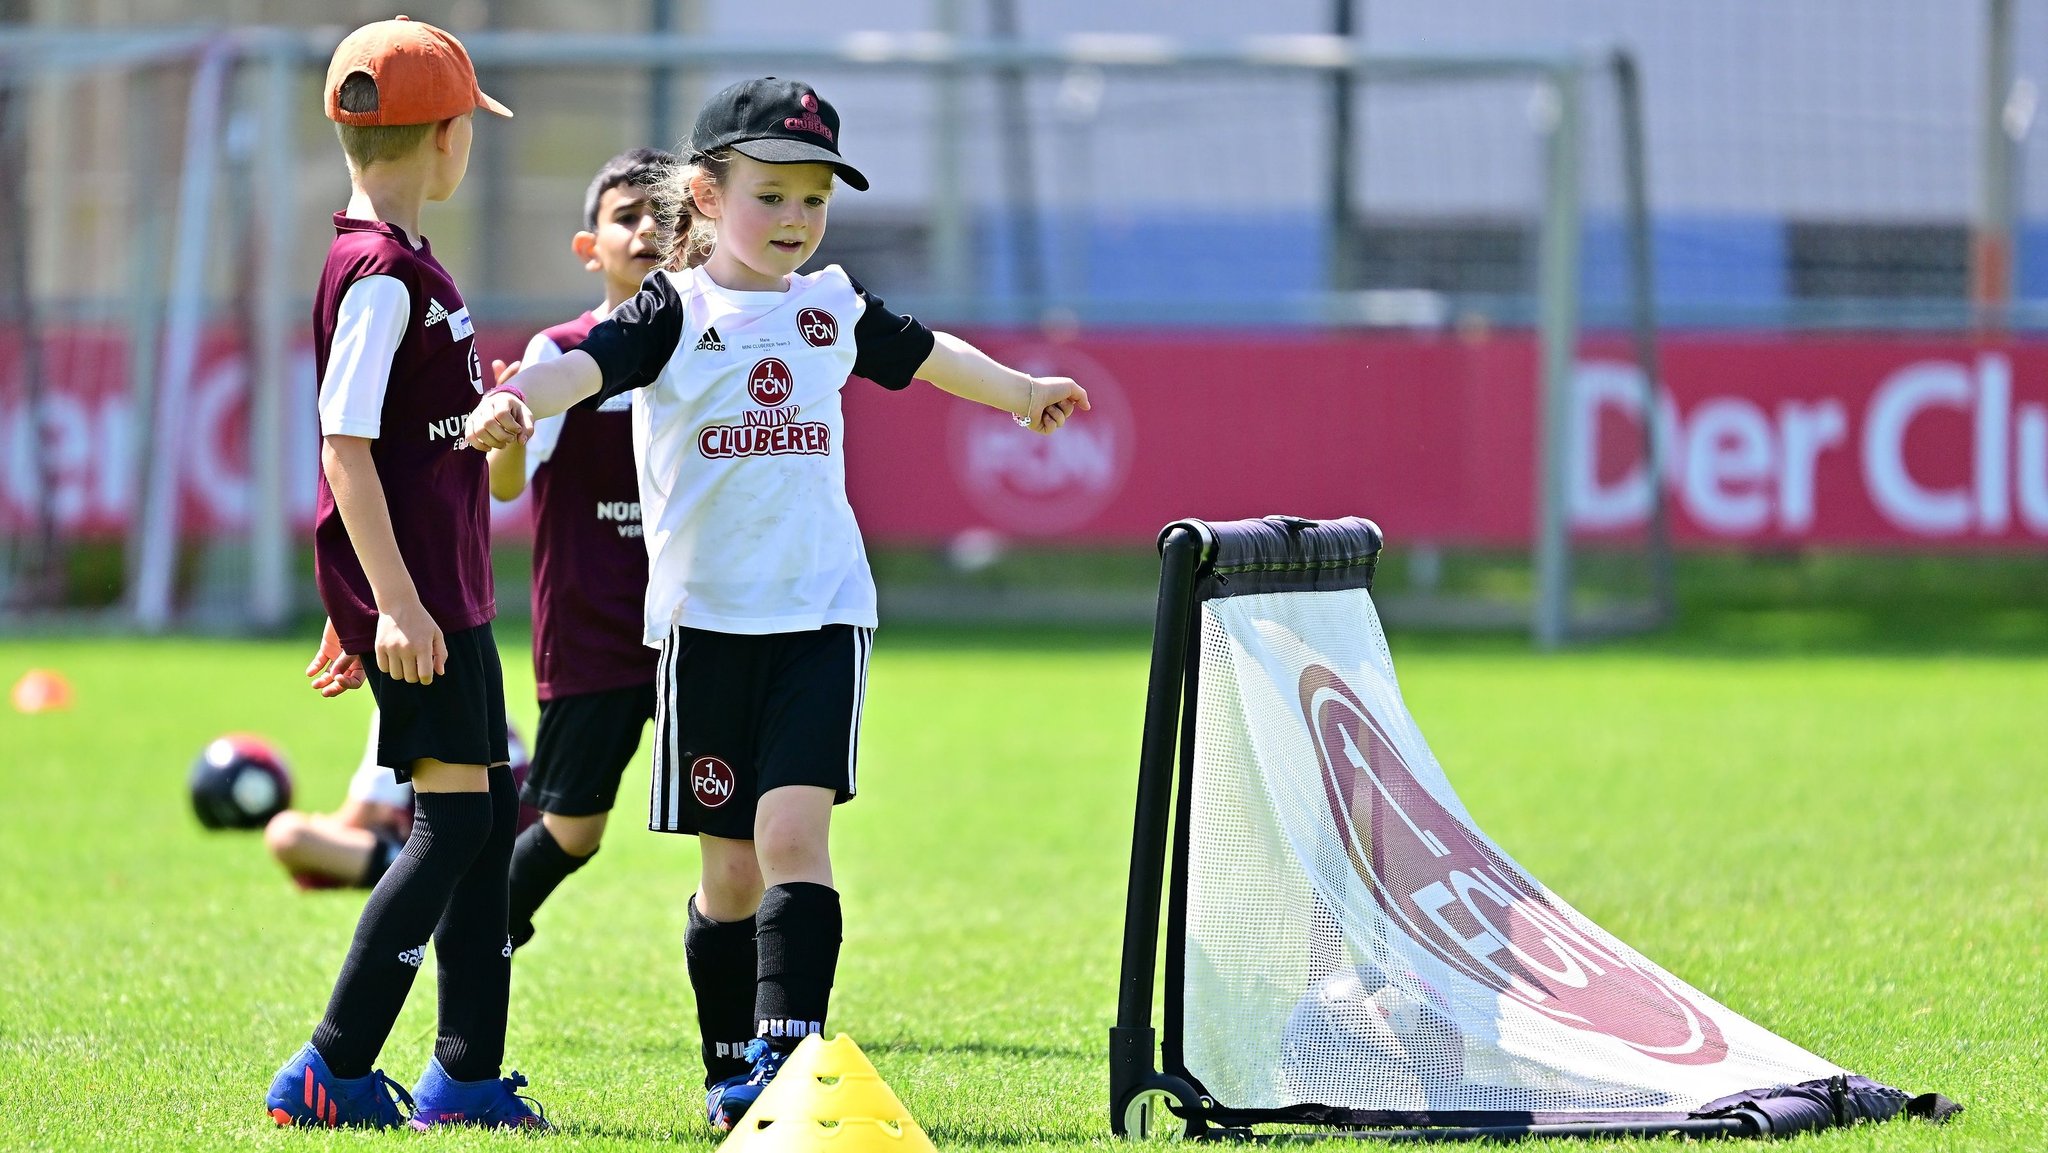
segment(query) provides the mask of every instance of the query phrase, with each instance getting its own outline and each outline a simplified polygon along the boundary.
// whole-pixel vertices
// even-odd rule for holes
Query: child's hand
[[[468,417],[466,423],[466,438],[470,447],[481,450],[493,450],[526,443],[533,431],[533,420],[524,402],[512,392],[493,392],[486,395]],[[500,380],[507,379],[519,368],[515,362]]]
[[[311,680],[312,687],[324,697],[333,698],[365,684],[366,675],[359,656],[344,654],[330,619],[324,626],[322,640],[315,657],[306,670],[306,674]]]
[[[377,664],[380,670],[395,679],[427,685],[438,675],[445,675],[447,651],[444,635],[436,622],[418,601],[379,613],[375,645]]]
[[[491,362],[495,386],[502,386],[519,372],[523,366],[522,361],[513,361],[509,363],[500,359],[495,359]]]
[[[1070,378],[1058,377],[1037,377],[1033,379],[1031,419],[1024,426],[1045,436],[1059,429],[1076,410],[1086,410],[1091,407],[1085,390]]]

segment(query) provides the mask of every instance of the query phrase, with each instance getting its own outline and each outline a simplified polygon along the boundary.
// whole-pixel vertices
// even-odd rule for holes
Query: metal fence
[[[474,0],[420,16],[489,20],[476,39],[487,82],[523,111],[522,122],[478,134],[477,179],[435,223],[452,238],[544,237],[571,227],[580,183],[613,150],[680,137],[703,94],[752,70],[817,70],[841,49],[873,66],[819,72],[846,116],[849,148],[885,176],[873,192],[841,201],[833,245],[918,309],[948,321],[1036,322],[1049,312],[1095,323],[1322,324],[1399,315],[1527,320],[1534,294],[1529,91],[1512,85],[1382,91],[1297,65],[1305,45],[1340,43],[1399,56],[1453,44],[1540,54],[1587,43],[1625,45],[1642,65],[1659,283],[1667,324],[1711,326],[2036,327],[2048,318],[2048,156],[2034,142],[2035,75],[2048,61],[2048,3],[2032,0],[1809,0],[1788,4],[1644,5],[1608,0],[1279,0],[1252,10],[1214,0],[1098,6],[1075,0],[937,0],[853,6],[792,0],[783,26],[803,28],[815,53],[792,52],[739,0],[601,0],[568,8],[518,0]],[[463,244],[455,270],[484,313],[522,322],[553,315],[583,287],[546,244]],[[336,153],[323,143],[311,68],[299,77],[297,179],[310,206],[337,200],[344,179]],[[1279,68],[1144,68],[1191,46],[1255,42],[1267,46]],[[115,125],[49,112],[27,130],[113,156]],[[1589,238],[1597,253],[1619,207],[1599,178],[1589,181]],[[336,27],[290,30],[313,59],[354,19],[344,5],[321,8]],[[17,58],[79,31],[31,26],[6,32]],[[641,24],[695,29],[618,36],[622,51],[584,28]],[[188,35],[109,26],[93,33],[142,45]],[[207,5],[156,0],[155,18],[204,18]],[[315,16],[291,5],[256,3],[247,10],[290,21]],[[293,256],[301,272],[319,256],[310,233]],[[47,291],[92,291],[86,277]],[[1344,26],[1342,41],[1311,33]]]
[[[857,11],[803,0],[808,41],[725,32],[758,24],[743,4],[702,0],[690,32],[636,34],[534,29],[464,32],[490,88],[521,112],[516,121],[481,125],[470,183],[426,222],[484,325],[520,333],[583,308],[592,289],[565,249],[589,174],[613,152],[679,135],[701,95],[739,76],[773,70],[812,76],[842,108],[849,152],[880,177],[874,192],[840,199],[823,259],[847,262],[896,304],[950,325],[1392,327],[1461,335],[1512,326],[1543,329],[1546,381],[1568,366],[1567,331],[1630,328],[1644,299],[1630,289],[1647,255],[1664,326],[2030,329],[2048,323],[2047,163],[2030,130],[2048,6],[2033,0],[1695,6],[1679,10],[1607,1],[1279,3],[1250,14],[1207,2],[1103,11],[1061,0],[971,20],[965,0]],[[0,25],[0,440],[11,448],[0,482],[7,595],[15,605],[110,606],[114,621],[264,623],[293,610],[292,530],[309,508],[313,476],[302,390],[246,387],[311,373],[293,342],[327,237],[315,224],[346,197],[345,171],[319,111],[318,74],[341,28],[77,28]],[[1631,247],[1627,127],[1612,85],[1559,82],[1611,57],[1571,45],[1592,34],[1627,44],[1645,65],[1642,102],[1651,245]],[[1566,618],[1574,545],[1551,520],[1535,536],[1550,621]],[[1312,28],[1349,12],[1348,37],[1292,31],[1204,37],[1214,27]],[[491,10],[578,23],[543,5],[491,4]],[[1558,148],[1576,150],[1569,201],[1560,199]],[[1623,544],[1632,561],[1663,555],[1648,537]],[[868,17],[895,21],[895,32],[843,31]],[[1425,44],[1514,44],[1510,49],[1423,50]],[[624,0],[597,7],[639,19]],[[1071,32],[1090,19],[1119,30]]]
[[[844,259],[892,298],[953,321],[1067,325],[1121,319],[1211,324],[1528,325],[1541,335],[1543,509],[1537,553],[1539,633],[1558,640],[1570,620],[1570,549],[1562,512],[1564,398],[1583,314],[1633,328],[1645,380],[1654,380],[1638,79],[1624,54],[1591,50],[1376,52],[1337,36],[1256,37],[1214,42],[1145,37],[1081,37],[1050,43],[878,34],[815,42],[502,32],[470,36],[467,46],[492,85],[527,115],[483,128],[467,198],[427,219],[479,316],[517,328],[582,308],[588,287],[570,298],[508,287],[573,265],[558,254],[577,225],[582,181],[611,151],[636,143],[637,118],[618,114],[616,81],[652,69],[692,70],[711,84],[730,74],[786,69],[851,81],[841,115],[887,139],[890,114],[861,115],[919,89],[929,103],[923,171],[912,176],[915,228],[899,207],[852,205],[838,218],[821,260]],[[304,225],[341,200],[333,149],[306,127],[333,34],[286,30],[91,32],[28,29],[0,32],[13,123],[41,127],[44,151],[30,154],[23,201],[138,220],[136,230],[91,228],[87,260],[49,259],[18,279],[15,347],[25,391],[17,425],[49,428],[44,352],[113,340],[93,318],[119,314],[130,366],[121,419],[132,455],[113,470],[128,507],[106,511],[123,560],[115,609],[153,630],[208,604],[229,620],[274,624],[290,612],[289,537],[313,469],[295,429],[310,391],[208,379],[249,399],[236,508],[193,508],[189,478],[233,471],[224,460],[194,461],[190,413],[211,345],[240,344],[246,380],[293,379],[291,315],[301,310],[324,232]],[[1451,200],[1378,232],[1305,214],[1283,226],[1260,215],[1303,157],[1325,156],[1328,171],[1313,195],[1347,200],[1345,126],[1365,101],[1383,126],[1463,142],[1444,167],[1484,168],[1485,202]],[[1079,134],[1050,149],[1034,147],[1029,110],[1047,85],[1071,134],[1087,119],[1150,120],[1151,180],[1224,205],[1221,224],[1144,205],[1105,212],[1088,176],[1097,147]],[[183,95],[183,145],[170,159],[177,192],[170,211],[149,177],[165,174],[159,133],[129,129],[126,162],[82,182],[71,160],[93,135],[93,100],[118,104],[144,123],[169,127],[150,91],[166,73]],[[31,437],[31,461],[13,569],[17,591],[47,583],[63,501],[49,454]],[[1249,145],[1188,112],[1219,101],[1267,111],[1270,129]],[[1059,158],[1061,196],[1007,195],[1038,188],[1037,155]],[[1347,239],[1386,260],[1333,261],[1333,235]],[[1161,250],[1164,235],[1196,231],[1198,258]]]

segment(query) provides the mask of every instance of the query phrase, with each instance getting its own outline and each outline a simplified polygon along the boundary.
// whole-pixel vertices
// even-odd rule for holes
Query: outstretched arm
[[[471,413],[466,424],[468,441],[472,448],[491,450],[525,443],[532,433],[534,419],[559,414],[580,401],[598,392],[604,381],[596,360],[579,349],[570,351],[559,358],[521,370],[514,384],[492,389]]]
[[[685,307],[665,273],[650,274],[638,294],[618,306],[586,336],[580,347],[538,365],[531,358],[515,382],[488,393],[469,417],[467,440],[474,449],[497,449],[532,438],[534,420],[559,414],[586,398],[602,393],[605,398],[655,382],[680,340]]]
[[[1058,429],[1074,410],[1090,408],[1086,391],[1066,377],[1035,377],[1003,365],[964,340],[945,332],[933,332],[933,348],[915,375],[952,394],[1012,413],[1020,425],[1045,435]]]

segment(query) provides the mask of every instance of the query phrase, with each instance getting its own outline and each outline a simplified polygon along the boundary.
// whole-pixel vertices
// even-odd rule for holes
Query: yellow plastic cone
[[[723,1143],[719,1153],[936,1153],[934,1145],[850,1036],[841,1033],[828,1042],[816,1034],[806,1037],[787,1059],[778,1073]]]
[[[19,713],[30,714],[68,709],[72,704],[72,690],[67,680],[59,673],[53,670],[36,668],[27,670],[12,689],[12,705]]]

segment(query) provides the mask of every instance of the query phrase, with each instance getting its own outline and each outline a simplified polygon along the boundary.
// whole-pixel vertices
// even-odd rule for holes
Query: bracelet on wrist
[[[510,382],[495,385],[484,394],[485,398],[498,393],[508,393],[516,397],[523,404],[528,403],[525,395],[521,389]]]

